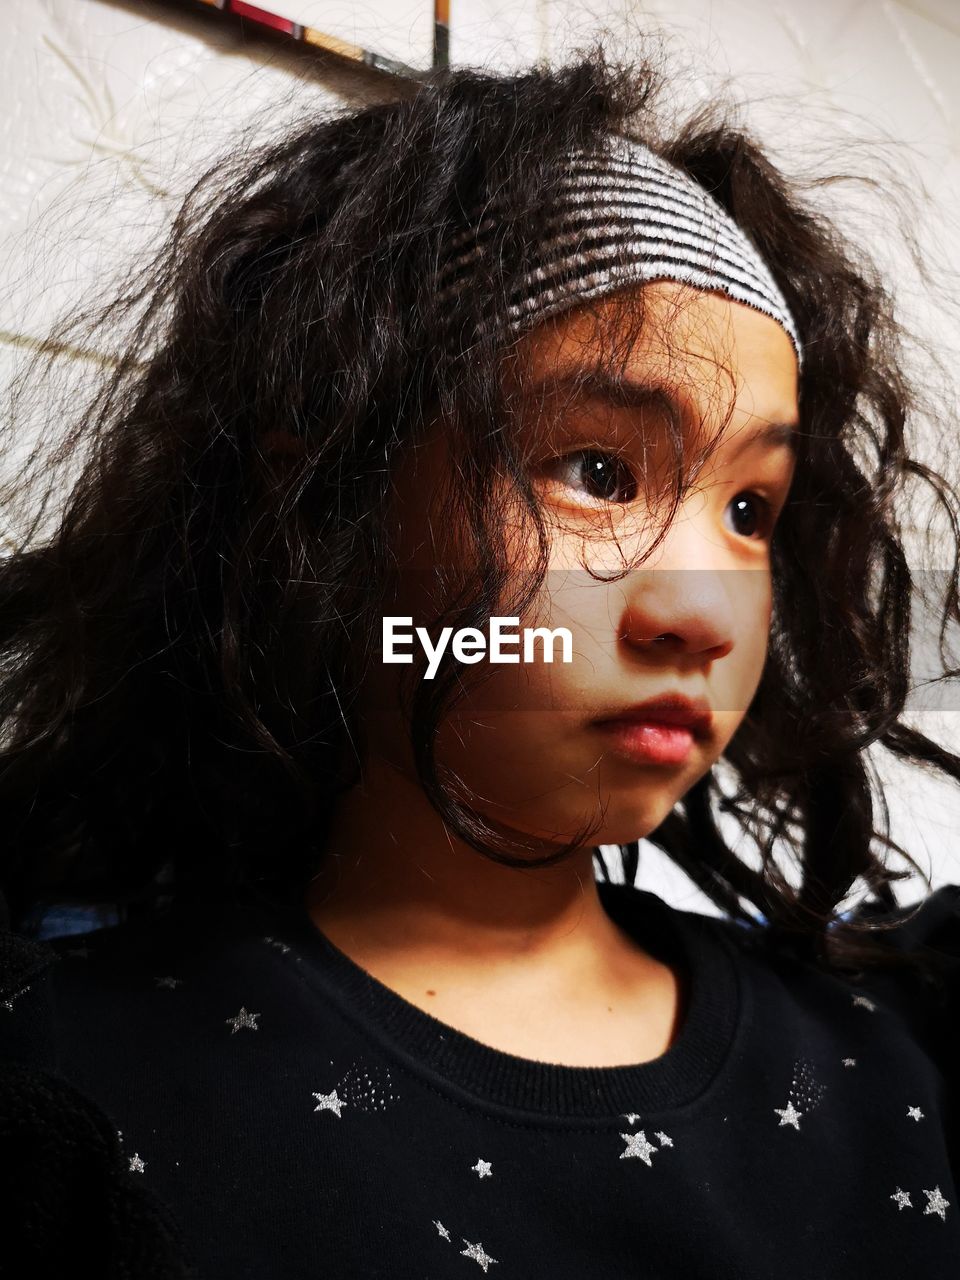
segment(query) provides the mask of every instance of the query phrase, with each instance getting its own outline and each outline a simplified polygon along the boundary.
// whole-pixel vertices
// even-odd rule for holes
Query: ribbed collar
[[[741,1016],[742,994],[732,946],[709,921],[693,914],[672,909],[654,894],[629,886],[600,882],[597,887],[605,911],[660,960],[675,962],[683,971],[687,986],[686,1007],[678,1037],[666,1053],[647,1063],[616,1066],[569,1066],[528,1059],[493,1048],[426,1013],[375,978],[332,943],[313,922],[306,906],[273,907],[273,930],[297,949],[300,970],[315,982],[353,1024],[372,1039],[400,1054],[414,1070],[467,1092],[478,1102],[548,1117],[619,1118],[627,1113],[676,1108],[693,1100],[709,1085],[726,1059]]]

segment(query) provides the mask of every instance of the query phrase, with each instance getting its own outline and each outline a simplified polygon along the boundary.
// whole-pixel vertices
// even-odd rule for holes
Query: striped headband
[[[718,201],[692,178],[637,141],[611,135],[609,151],[572,150],[557,204],[544,214],[544,237],[538,251],[539,264],[524,276],[511,296],[507,314],[507,328],[514,333],[583,300],[604,295],[628,283],[669,279],[720,292],[774,318],[788,334],[802,364],[802,351],[796,325],[783,295],[754,245]],[[473,264],[481,258],[499,222],[495,202],[488,202],[478,223],[450,240],[439,283],[441,301],[454,302],[471,288]]]

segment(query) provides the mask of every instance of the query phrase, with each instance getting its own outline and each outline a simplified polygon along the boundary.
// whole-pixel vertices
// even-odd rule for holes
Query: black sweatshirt
[[[770,944],[765,929],[673,909],[645,890],[600,883],[603,905],[646,949],[680,967],[688,994],[678,1038],[658,1059],[635,1066],[575,1067],[538,1062],[503,1053],[438,1021],[377,981],[328,941],[302,909],[236,905],[217,913],[175,908],[156,921],[30,944],[6,933],[8,998],[0,1000],[0,1129],[4,1204],[14,1212],[3,1231],[3,1255],[30,1257],[18,1275],[61,1274],[61,1265],[103,1276],[188,1276],[234,1280],[467,1280],[482,1273],[501,1280],[770,1279],[960,1278],[960,1054],[960,885],[941,888],[890,944],[909,949],[925,943],[954,957],[941,997],[907,975],[869,974],[858,982],[832,976]]]

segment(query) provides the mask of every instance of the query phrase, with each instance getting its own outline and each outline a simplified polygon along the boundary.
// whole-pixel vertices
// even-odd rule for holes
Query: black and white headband
[[[626,284],[668,279],[720,292],[774,318],[788,334],[802,364],[802,350],[796,325],[783,295],[757,249],[723,207],[691,177],[637,141],[612,136],[609,151],[572,151],[555,207],[544,211],[544,237],[538,248],[539,265],[522,277],[508,309],[507,326],[514,333],[581,301],[606,294]],[[472,265],[480,259],[498,223],[495,202],[490,202],[479,222],[450,241],[440,279],[440,299],[452,303],[471,288]]]

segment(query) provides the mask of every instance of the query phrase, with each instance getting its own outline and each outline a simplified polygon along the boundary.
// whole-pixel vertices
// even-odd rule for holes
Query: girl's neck
[[[417,784],[380,756],[368,761],[363,781],[343,795],[331,825],[323,863],[308,892],[307,906],[314,923],[348,954],[386,964],[391,956],[431,958],[456,967],[511,965],[522,959],[526,967],[579,965],[587,954],[594,961],[641,949],[611,921],[600,903],[593,867],[593,848],[584,848],[555,867],[524,870],[502,866],[452,836]]]
[[[324,864],[311,886],[306,905],[314,924],[348,957],[397,994],[475,1039],[514,1055],[572,1065],[619,1065],[649,1061],[665,1053],[678,1034],[682,1006],[681,975],[648,952],[607,915],[599,898],[590,848],[555,867],[528,871],[504,867],[452,838],[416,784],[385,763],[367,770],[367,782],[346,795],[334,821]]]

